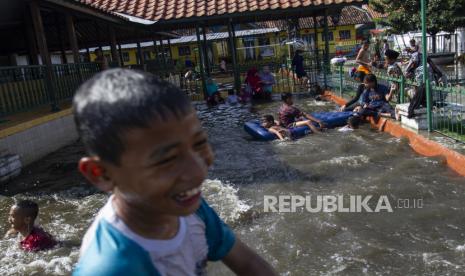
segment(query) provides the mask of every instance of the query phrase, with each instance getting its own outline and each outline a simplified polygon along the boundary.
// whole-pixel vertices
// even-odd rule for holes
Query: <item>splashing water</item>
[[[221,218],[227,223],[231,223],[235,221],[240,218],[241,214],[249,210],[251,207],[244,202],[245,201],[240,200],[237,194],[238,193],[238,189],[229,184],[224,184],[219,180],[206,180],[203,185],[202,189],[204,194],[204,197],[211,207],[213,207]]]

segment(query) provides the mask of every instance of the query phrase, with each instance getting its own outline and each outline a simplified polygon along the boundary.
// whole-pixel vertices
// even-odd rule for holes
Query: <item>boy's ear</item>
[[[114,186],[112,181],[110,179],[106,174],[106,171],[100,159],[96,157],[83,157],[79,162],[78,168],[82,175],[95,186],[99,189],[106,192],[111,192]]]

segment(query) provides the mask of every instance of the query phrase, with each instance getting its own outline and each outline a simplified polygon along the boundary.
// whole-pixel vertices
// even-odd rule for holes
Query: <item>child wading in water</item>
[[[283,103],[278,112],[279,116],[279,122],[282,127],[289,128],[297,127],[302,126],[307,126],[315,133],[320,132],[320,128],[313,125],[313,121],[314,122],[318,123],[320,127],[324,127],[323,123],[309,114],[304,113],[297,108],[293,106],[292,93],[286,93],[281,96]]]
[[[206,134],[188,97],[179,88],[148,73],[119,69],[113,69],[98,74],[81,86],[76,93],[73,104],[76,125],[88,155],[79,161],[79,170],[95,186],[111,195],[107,203],[100,211],[84,237],[79,261],[73,275],[205,275],[207,261],[223,261],[234,273],[242,275],[276,275],[271,266],[237,238],[231,230],[201,196],[201,186],[207,176],[207,171],[213,162],[213,155]]]
[[[268,130],[270,132],[275,134],[280,140],[284,140],[284,137],[288,137],[291,138],[291,134],[289,130],[283,127],[279,126],[279,122],[275,121],[274,117],[271,115],[265,115],[262,119],[262,126]]]
[[[11,207],[8,220],[11,225],[11,229],[6,233],[5,238],[10,238],[19,234],[23,238],[20,242],[20,246],[23,250],[30,251],[37,251],[49,249],[53,247],[57,244],[53,237],[42,229],[34,225],[35,219],[37,218],[39,210],[38,206],[35,202],[28,200],[22,200]]]

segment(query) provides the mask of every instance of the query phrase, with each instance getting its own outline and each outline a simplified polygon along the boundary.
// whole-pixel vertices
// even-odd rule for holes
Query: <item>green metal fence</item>
[[[51,71],[52,73],[51,83],[47,83],[47,67],[43,65],[31,66],[0,67],[0,116],[10,115],[16,113],[49,104],[55,105],[60,102],[71,98],[79,85],[100,70],[97,64],[93,63],[82,63],[78,64],[66,64],[52,65]]]
[[[432,85],[431,89],[433,97],[432,110],[432,129],[437,132],[462,142],[465,142],[465,87],[461,86],[436,86]]]
[[[430,83],[431,102],[429,107],[426,105],[426,114],[419,116],[424,120],[431,117],[430,127],[432,131],[437,132],[461,142],[465,142],[465,87],[458,85],[450,85],[445,86],[434,83]],[[377,75],[378,83],[389,87],[391,82],[399,85],[398,94],[390,101],[393,106],[400,104],[408,104],[412,95],[412,89],[418,89],[420,84],[414,81],[407,79],[403,76],[396,78],[387,75],[385,71],[378,70],[373,74]],[[332,66],[331,74],[329,76],[331,87],[338,92],[341,97],[349,98],[354,96],[359,83],[350,77],[348,71],[351,69],[347,66]]]

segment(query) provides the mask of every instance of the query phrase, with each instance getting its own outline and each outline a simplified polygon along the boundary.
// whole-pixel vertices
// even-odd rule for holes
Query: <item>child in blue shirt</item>
[[[270,265],[239,240],[201,196],[201,186],[213,161],[213,155],[206,134],[186,94],[173,85],[147,73],[122,69],[114,69],[100,73],[82,85],[76,93],[73,104],[74,115],[78,131],[88,154],[79,161],[79,170],[92,184],[111,195],[106,205],[101,209],[83,239],[80,258],[73,275],[205,275],[207,261],[223,261],[235,274],[266,275],[276,275]]]

